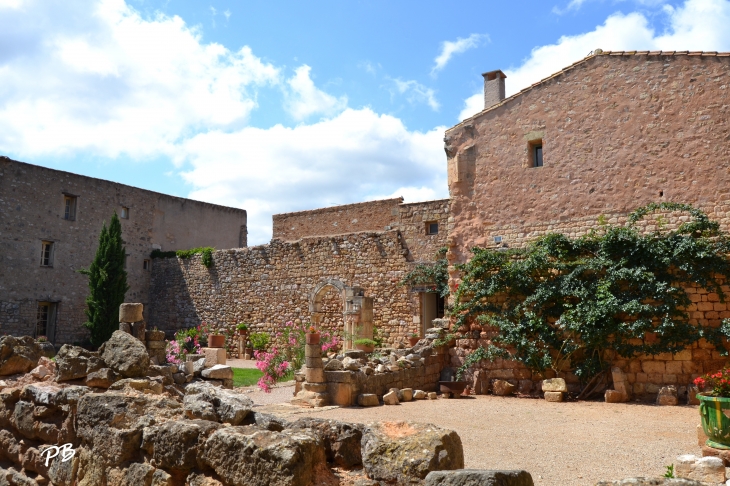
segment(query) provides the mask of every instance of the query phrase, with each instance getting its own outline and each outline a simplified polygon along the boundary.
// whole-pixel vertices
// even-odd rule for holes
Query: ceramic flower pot
[[[709,396],[701,393],[696,396],[700,401],[700,405],[699,409],[701,418],[701,423],[705,434],[708,438],[706,445],[713,448],[720,449],[730,449],[730,419],[727,414],[730,414],[730,398]]]
[[[318,332],[314,333],[306,333],[306,344],[319,344],[320,342],[320,334],[321,333]]]
[[[225,345],[225,335],[220,335],[212,334],[208,336],[208,347],[213,348],[223,348]]]
[[[421,339],[418,337],[409,337],[408,339],[411,347],[415,346],[419,341]]]
[[[363,351],[367,353],[372,353],[374,350],[375,346],[372,345],[356,344],[356,349]]]

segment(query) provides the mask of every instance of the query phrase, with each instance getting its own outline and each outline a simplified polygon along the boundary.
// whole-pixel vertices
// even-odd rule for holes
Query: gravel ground
[[[531,473],[536,485],[564,486],[593,485],[599,480],[616,479],[638,476],[660,477],[678,455],[689,453],[701,455],[696,436],[699,414],[696,406],[661,407],[643,404],[610,404],[602,402],[580,402],[552,403],[539,399],[495,397],[490,395],[456,399],[427,400],[405,403],[395,406],[336,408],[322,411],[297,409],[297,416],[290,416],[290,420],[303,416],[315,416],[362,423],[386,420],[408,420],[434,424],[457,431],[465,448],[465,468],[496,469],[524,469]],[[293,391],[291,387],[281,387],[268,394],[253,392],[249,395],[263,412],[269,407],[272,413],[281,413],[286,407],[266,405],[289,401]]]

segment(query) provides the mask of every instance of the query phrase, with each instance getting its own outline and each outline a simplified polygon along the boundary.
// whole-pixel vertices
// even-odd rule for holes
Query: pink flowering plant
[[[166,349],[166,362],[179,365],[185,362],[188,354],[199,354],[201,346],[199,342],[201,325],[196,328],[192,328],[184,330],[180,330],[175,334],[175,338],[168,343]]]
[[[276,332],[274,338],[277,343],[283,343],[283,346],[277,345],[272,346],[270,351],[254,351],[254,356],[257,361],[256,367],[265,374],[258,382],[258,387],[268,393],[273,385],[280,381],[284,381],[291,378],[295,372],[303,366],[305,361],[305,352],[306,334],[309,328],[308,324],[297,324],[288,320],[281,331]],[[321,341],[322,351],[326,353],[337,348],[340,343],[338,337],[324,330],[321,334]]]

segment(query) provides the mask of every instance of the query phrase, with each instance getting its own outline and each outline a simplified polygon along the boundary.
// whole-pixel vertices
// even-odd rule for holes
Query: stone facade
[[[52,304],[47,331],[49,339],[57,343],[79,342],[86,338],[84,304],[88,289],[88,279],[76,270],[89,266],[95,254],[102,223],[109,221],[114,211],[121,216],[124,208],[127,217],[120,219],[127,253],[128,291],[126,299],[147,304],[150,278],[150,252],[157,247],[164,251],[206,246],[225,248],[246,246],[246,214],[244,210],[224,207],[166,195],[107,181],[27,164],[0,156],[0,334],[35,335],[40,302]],[[41,265],[42,242],[52,243],[49,265]],[[67,218],[66,202],[69,198],[73,204]]]
[[[468,260],[470,247],[520,246],[548,232],[561,232],[577,238],[606,223],[624,224],[627,214],[646,203],[667,201],[693,204],[721,223],[723,229],[730,230],[730,128],[727,123],[727,110],[730,105],[730,53],[598,52],[507,99],[501,99],[446,132],[445,142],[451,200],[448,251],[452,289],[460,278],[453,265]],[[635,396],[655,396],[662,385],[687,386],[696,375],[721,368],[726,362],[713,347],[701,342],[677,355],[643,356],[633,360],[617,360],[614,365],[623,370]],[[472,371],[476,390],[488,390],[490,379],[509,379],[527,393],[539,379],[519,364],[498,360],[493,363],[483,362]],[[719,302],[718,296],[699,288],[688,289],[694,303],[689,310],[692,322],[715,326],[730,315],[727,304]],[[476,325],[450,350],[452,366],[460,366],[470,351],[487,342],[491,330]],[[647,232],[664,225],[669,229],[688,219],[686,214],[652,215],[638,225]],[[535,147],[542,147],[542,167],[535,165]],[[574,392],[577,387],[577,379],[568,373],[565,377]]]
[[[730,97],[730,54],[702,53],[602,53],[590,56],[447,130],[445,139],[451,200],[450,263],[468,260],[470,246],[494,246],[494,237],[501,236],[503,245],[518,246],[549,231],[578,235],[598,225],[599,216],[615,222],[636,208],[651,202],[672,201],[696,205],[730,229],[730,167],[727,114]],[[531,150],[539,143],[544,148],[544,166],[532,167]]]
[[[373,297],[373,325],[379,328],[386,342],[393,344],[405,341],[408,334],[419,331],[419,308],[414,304],[408,288],[399,284],[408,269],[404,240],[397,230],[378,233],[358,233],[340,236],[304,238],[295,242],[273,241],[267,245],[213,252],[213,266],[207,268],[202,265],[199,256],[188,259],[171,258],[156,260],[152,272],[148,324],[167,331],[194,326],[204,322],[222,327],[244,322],[251,323],[254,331],[265,331],[273,336],[283,323],[297,319],[310,323],[313,293],[324,294],[322,309],[325,313],[321,327],[342,334],[342,315],[345,309],[344,291],[338,299],[323,292],[322,282],[335,281],[342,287],[361,287],[367,297]]]
[[[291,242],[307,237],[335,236],[365,231],[372,232],[399,230],[404,237],[408,252],[408,259],[414,261],[433,261],[435,253],[446,244],[449,209],[449,199],[403,204],[402,198],[395,198],[289,213],[273,215],[273,239]],[[435,223],[436,227],[428,226]]]
[[[399,212],[399,205],[403,202],[402,198],[389,199],[336,206],[311,210],[279,214],[273,215],[273,233],[272,238],[291,242],[305,237],[339,235],[365,231],[383,231],[391,229],[398,224]]]

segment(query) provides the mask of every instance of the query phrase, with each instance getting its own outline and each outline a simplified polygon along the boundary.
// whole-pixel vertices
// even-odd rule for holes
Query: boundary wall
[[[348,287],[362,287],[365,297],[373,297],[373,324],[379,328],[388,344],[405,341],[409,333],[418,332],[419,324],[415,323],[413,316],[418,314],[417,300],[407,287],[399,285],[407,270],[406,250],[400,232],[392,230],[380,233],[361,233],[332,237],[307,238],[294,242],[273,240],[270,244],[246,248],[215,251],[210,269],[202,265],[200,254],[188,259],[169,258],[156,260],[152,271],[148,325],[170,333],[178,329],[196,326],[203,321],[223,328],[242,322],[251,323],[254,331],[264,331],[275,337],[284,322],[297,319],[311,323],[310,296],[321,282],[336,280]],[[331,329],[341,335],[342,329]]]

